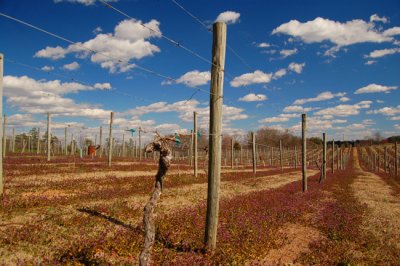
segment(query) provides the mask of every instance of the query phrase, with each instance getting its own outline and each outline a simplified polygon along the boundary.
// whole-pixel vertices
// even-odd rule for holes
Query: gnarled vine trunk
[[[144,209],[144,215],[143,219],[145,234],[144,245],[139,257],[139,265],[150,265],[151,257],[151,252],[155,241],[155,237],[156,229],[154,219],[154,211],[156,207],[158,201],[161,195],[163,187],[163,180],[170,166],[171,161],[172,157],[172,153],[167,141],[174,141],[174,139],[162,137],[158,135],[155,140],[147,145],[145,149],[147,153],[156,151],[160,152],[159,166],[158,171],[155,177],[155,186],[151,196]]]

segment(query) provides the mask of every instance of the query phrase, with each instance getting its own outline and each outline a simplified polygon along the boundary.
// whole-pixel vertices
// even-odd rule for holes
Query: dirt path
[[[365,221],[363,226],[365,230],[379,241],[381,246],[388,246],[398,254],[400,254],[400,199],[393,196],[391,187],[384,182],[380,177],[372,173],[366,172],[361,169],[359,162],[357,150],[353,148],[354,163],[355,161],[354,167],[358,176],[353,185],[354,192],[358,200],[368,206],[370,213]]]

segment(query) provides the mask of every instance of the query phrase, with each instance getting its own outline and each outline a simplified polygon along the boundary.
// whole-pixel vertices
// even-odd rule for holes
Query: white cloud
[[[276,79],[280,78],[286,75],[287,73],[286,69],[281,69],[277,71],[273,74],[273,78]]]
[[[259,70],[257,70],[252,73],[247,73],[240,76],[234,78],[230,83],[231,86],[234,87],[246,86],[252,84],[265,84],[270,82],[273,75],[270,73],[265,73]]]
[[[211,77],[211,73],[208,71],[201,72],[197,70],[196,70],[191,71],[186,73],[176,80],[178,84],[179,83],[184,84],[190,87],[194,87],[207,84],[210,81]],[[169,80],[167,81],[163,81],[162,84],[172,84],[173,82]]]
[[[381,104],[385,102],[381,100],[376,100],[376,102]]]
[[[298,51],[298,49],[296,48],[292,49],[284,49],[279,52],[283,57],[284,58],[285,58],[292,55],[296,54]]]
[[[142,27],[140,20],[129,19],[121,21],[115,28],[113,33],[103,33],[99,34],[94,38],[82,43],[78,43],[78,45],[72,44],[65,48],[59,46],[55,47],[47,47],[35,53],[35,57],[48,58],[55,60],[63,58],[70,53],[74,53],[81,58],[86,57],[90,54],[89,50],[93,52],[90,57],[92,62],[100,64],[101,67],[108,69],[111,73],[118,72],[125,72],[136,66],[128,61],[135,59],[140,59],[147,56],[151,56],[160,51],[160,48],[150,43],[147,39],[157,37],[161,37],[161,32],[159,28],[159,22],[154,19],[147,23],[144,23],[148,28]],[[154,30],[149,30],[149,27]]]
[[[68,98],[62,97],[63,95],[71,93],[76,93],[80,91],[84,91],[100,89],[107,89],[112,87],[109,83],[97,83],[93,86],[84,85],[74,82],[67,82],[63,83],[58,80],[53,80],[49,81],[43,80],[37,80],[24,76],[19,77],[11,76],[4,76],[4,95],[7,99],[7,103],[13,107],[17,107],[20,111],[32,114],[40,114],[50,112],[57,115],[74,116],[97,118],[103,118],[104,116],[108,116],[110,111],[101,109],[97,106],[86,104],[79,104]]]
[[[361,43],[370,42],[379,43],[392,41],[393,38],[380,32],[374,28],[374,25],[368,22],[358,19],[345,22],[344,23],[318,17],[313,20],[302,23],[296,20],[292,20],[279,26],[272,31],[272,34],[286,34],[300,39],[306,43],[316,43],[325,41],[329,41],[337,46],[325,52],[325,55],[332,55],[340,49],[340,47]]]
[[[388,120],[395,121],[399,121],[400,120],[400,116],[394,116],[392,117]]]
[[[232,24],[236,23],[239,19],[240,15],[241,14],[233,11],[226,11],[224,12],[219,14],[215,21],[218,22],[224,22],[227,24]]]
[[[43,71],[50,71],[54,70],[54,67],[50,66],[46,66],[48,65],[44,66],[41,68]]]
[[[364,64],[367,65],[371,65],[376,63],[378,61],[373,60],[369,60]]]
[[[259,123],[273,123],[284,122],[288,121],[292,118],[298,117],[298,118],[302,117],[298,114],[281,114],[275,117],[271,117],[265,118],[261,120],[259,120]]]
[[[388,36],[393,36],[400,35],[400,27],[395,27],[388,29],[383,32],[383,35]]]
[[[350,98],[346,97],[342,97],[338,100],[342,102],[346,102],[350,101]]]
[[[290,63],[288,67],[289,69],[290,70],[295,72],[299,74],[301,73],[305,65],[305,63],[297,63],[291,62],[293,63]]]
[[[104,31],[103,30],[100,26],[97,27],[91,32],[96,35]]]
[[[375,84],[370,84],[366,86],[358,89],[353,93],[355,94],[374,93],[382,92],[387,93],[388,93],[392,90],[395,90],[399,88],[396,86],[387,86]]]
[[[368,114],[381,114],[387,116],[393,116],[399,114],[400,114],[400,105],[396,106],[398,107],[384,107],[380,109],[376,110],[371,110],[366,113]]]
[[[342,97],[347,93],[337,93],[333,94],[332,92],[328,91],[318,94],[316,97],[312,98],[307,98],[295,100],[294,104],[299,105],[310,102],[315,102],[328,100],[332,99],[336,97]]]
[[[266,95],[262,94],[258,94],[250,93],[243,97],[239,98],[239,101],[247,102],[264,101],[268,99]]]
[[[257,47],[262,48],[267,48],[271,46],[269,43],[263,42],[261,44],[260,42],[257,46]]]
[[[34,57],[45,58],[49,58],[53,60],[63,59],[68,52],[68,51],[60,46],[52,47],[48,46],[44,49],[40,50],[39,51],[35,53]]]
[[[288,106],[283,109],[283,112],[289,113],[290,112],[302,113],[309,112],[309,111],[317,109],[318,108],[314,108],[308,107],[310,108],[305,108],[301,106],[297,105],[291,105],[293,106]]]
[[[377,22],[388,23],[389,21],[387,17],[380,17],[376,14],[374,14],[370,16],[370,22]]]
[[[333,107],[324,109],[314,113],[314,115],[321,116],[325,116],[332,117],[336,116],[345,117],[353,115],[357,115],[360,113],[360,109],[368,109],[372,103],[372,101],[362,101],[358,103],[353,105],[340,105]]]
[[[375,58],[384,57],[384,56],[393,54],[400,53],[400,48],[392,48],[390,49],[386,49],[376,50],[372,51],[369,55],[365,55],[366,58]]]
[[[71,71],[76,70],[80,67],[79,63],[78,63],[75,61],[73,62],[72,63],[63,65],[63,69]]]

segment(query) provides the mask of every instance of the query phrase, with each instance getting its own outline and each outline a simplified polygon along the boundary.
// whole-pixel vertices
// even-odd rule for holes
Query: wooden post
[[[387,173],[387,148],[385,145],[384,150],[384,172]]]
[[[274,149],[275,148],[271,147],[270,162],[271,166],[273,166],[273,157]]]
[[[100,159],[102,157],[103,149],[103,145],[102,140],[103,142],[102,126],[100,126],[99,138],[99,142],[100,148],[99,155]]]
[[[326,149],[327,151],[326,137],[326,133],[323,133],[323,154],[322,171],[322,180],[325,180],[326,178],[326,162],[327,164],[326,159],[327,152]]]
[[[395,164],[394,162],[395,166],[393,167],[395,167],[394,172],[395,170],[395,177],[398,177],[398,149],[397,140],[395,143]]]
[[[232,136],[231,141],[231,169],[235,168],[234,167],[234,139]]]
[[[336,145],[336,158],[337,156],[336,164],[336,168],[339,172],[339,156],[340,158],[339,149],[339,145]]]
[[[141,146],[141,127],[139,127],[138,138],[139,143],[138,144],[139,148],[138,146],[139,157],[139,161],[141,161],[142,157]]]
[[[75,154],[74,143],[74,134],[71,134],[71,138],[70,151],[70,155],[74,155]]]
[[[112,111],[110,114],[110,119],[109,136],[109,145],[108,149],[109,147],[108,154],[108,164],[109,168],[111,166],[112,154],[112,150],[113,146],[112,144],[113,140],[112,135],[112,126],[114,113]]]
[[[296,170],[297,168],[297,163],[298,165],[297,156],[297,146],[294,146],[294,166]]]
[[[2,149],[2,157],[5,158],[6,152],[6,122],[7,118],[5,114],[4,113],[3,120],[3,131],[2,138],[3,136],[2,140],[3,142]],[[0,100],[2,100],[1,98]]]
[[[47,114],[47,161],[50,161],[51,145],[51,116],[49,112]]]
[[[335,143],[333,138],[332,141],[332,159],[331,164],[332,170],[331,170],[333,174],[335,170],[334,168],[336,167],[334,167],[335,165],[335,157],[334,159],[335,155]]]
[[[303,192],[307,191],[307,159],[306,136],[306,114],[302,114],[302,186]]]
[[[207,209],[205,235],[204,241],[207,248],[212,251],[216,249],[217,232],[219,208],[219,196],[220,186],[222,135],[221,137],[222,121],[223,84],[224,78],[225,55],[226,47],[226,24],[222,22],[217,22],[213,24],[213,41],[212,56],[211,79],[210,88],[211,86],[210,103],[210,120],[209,155],[208,178]]]
[[[13,128],[12,139],[12,151],[14,154],[15,150],[15,128]]]
[[[68,155],[67,140],[67,127],[65,127],[64,130],[64,150],[65,148],[64,153],[66,155]]]
[[[255,160],[257,160],[256,153],[256,149],[255,138],[256,140],[255,133],[253,132],[251,132],[252,140],[252,161],[253,169],[253,173],[256,174],[257,161]]]
[[[0,54],[0,117],[2,117],[3,107],[3,70],[4,60],[4,56],[1,52]],[[0,196],[3,196],[4,189],[3,180],[3,159],[1,156],[0,161]],[[4,147],[3,146],[1,141],[0,143],[0,151],[2,151]],[[0,129],[0,135],[2,135],[2,129]],[[2,136],[0,136],[0,137],[4,137]]]
[[[193,112],[194,118],[194,124],[193,133],[194,131],[193,140],[193,146],[194,164],[194,176],[197,177],[198,173],[198,147],[197,149],[198,142],[198,138],[197,133],[198,135],[197,122],[197,112]]]
[[[122,142],[123,142],[122,145],[122,157],[125,157],[125,136],[123,133]]]
[[[280,149],[280,166],[282,172],[283,170],[283,157],[282,144],[282,140],[280,140],[279,143],[280,147],[279,145]]]
[[[40,152],[40,128],[38,128],[37,135],[37,141],[36,154],[39,154]]]

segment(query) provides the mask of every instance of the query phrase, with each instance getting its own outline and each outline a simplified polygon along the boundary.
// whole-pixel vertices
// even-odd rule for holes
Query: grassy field
[[[301,169],[261,167],[254,176],[250,168],[223,169],[221,184],[221,196],[218,238],[218,249],[212,254],[205,252],[203,244],[206,204],[207,177],[203,169],[195,179],[190,166],[174,162],[167,176],[163,193],[157,209],[157,228],[156,243],[153,250],[153,263],[168,265],[207,265],[211,264],[270,265],[294,263],[300,265],[318,264],[363,265],[400,265],[400,191],[398,181],[381,173],[377,175],[366,171],[358,156],[359,150],[348,150],[350,157],[346,170],[328,173],[326,181],[319,185],[319,170],[309,169],[309,189],[307,193],[301,193]],[[42,158],[31,156],[10,156],[5,159],[5,194],[1,201],[0,220],[0,263],[7,265],[55,264],[90,265],[135,265],[143,243],[142,217],[144,205],[148,199],[154,183],[154,175],[158,165],[152,160],[133,162],[126,160],[117,160],[111,168],[102,160],[59,158],[49,164]]]

